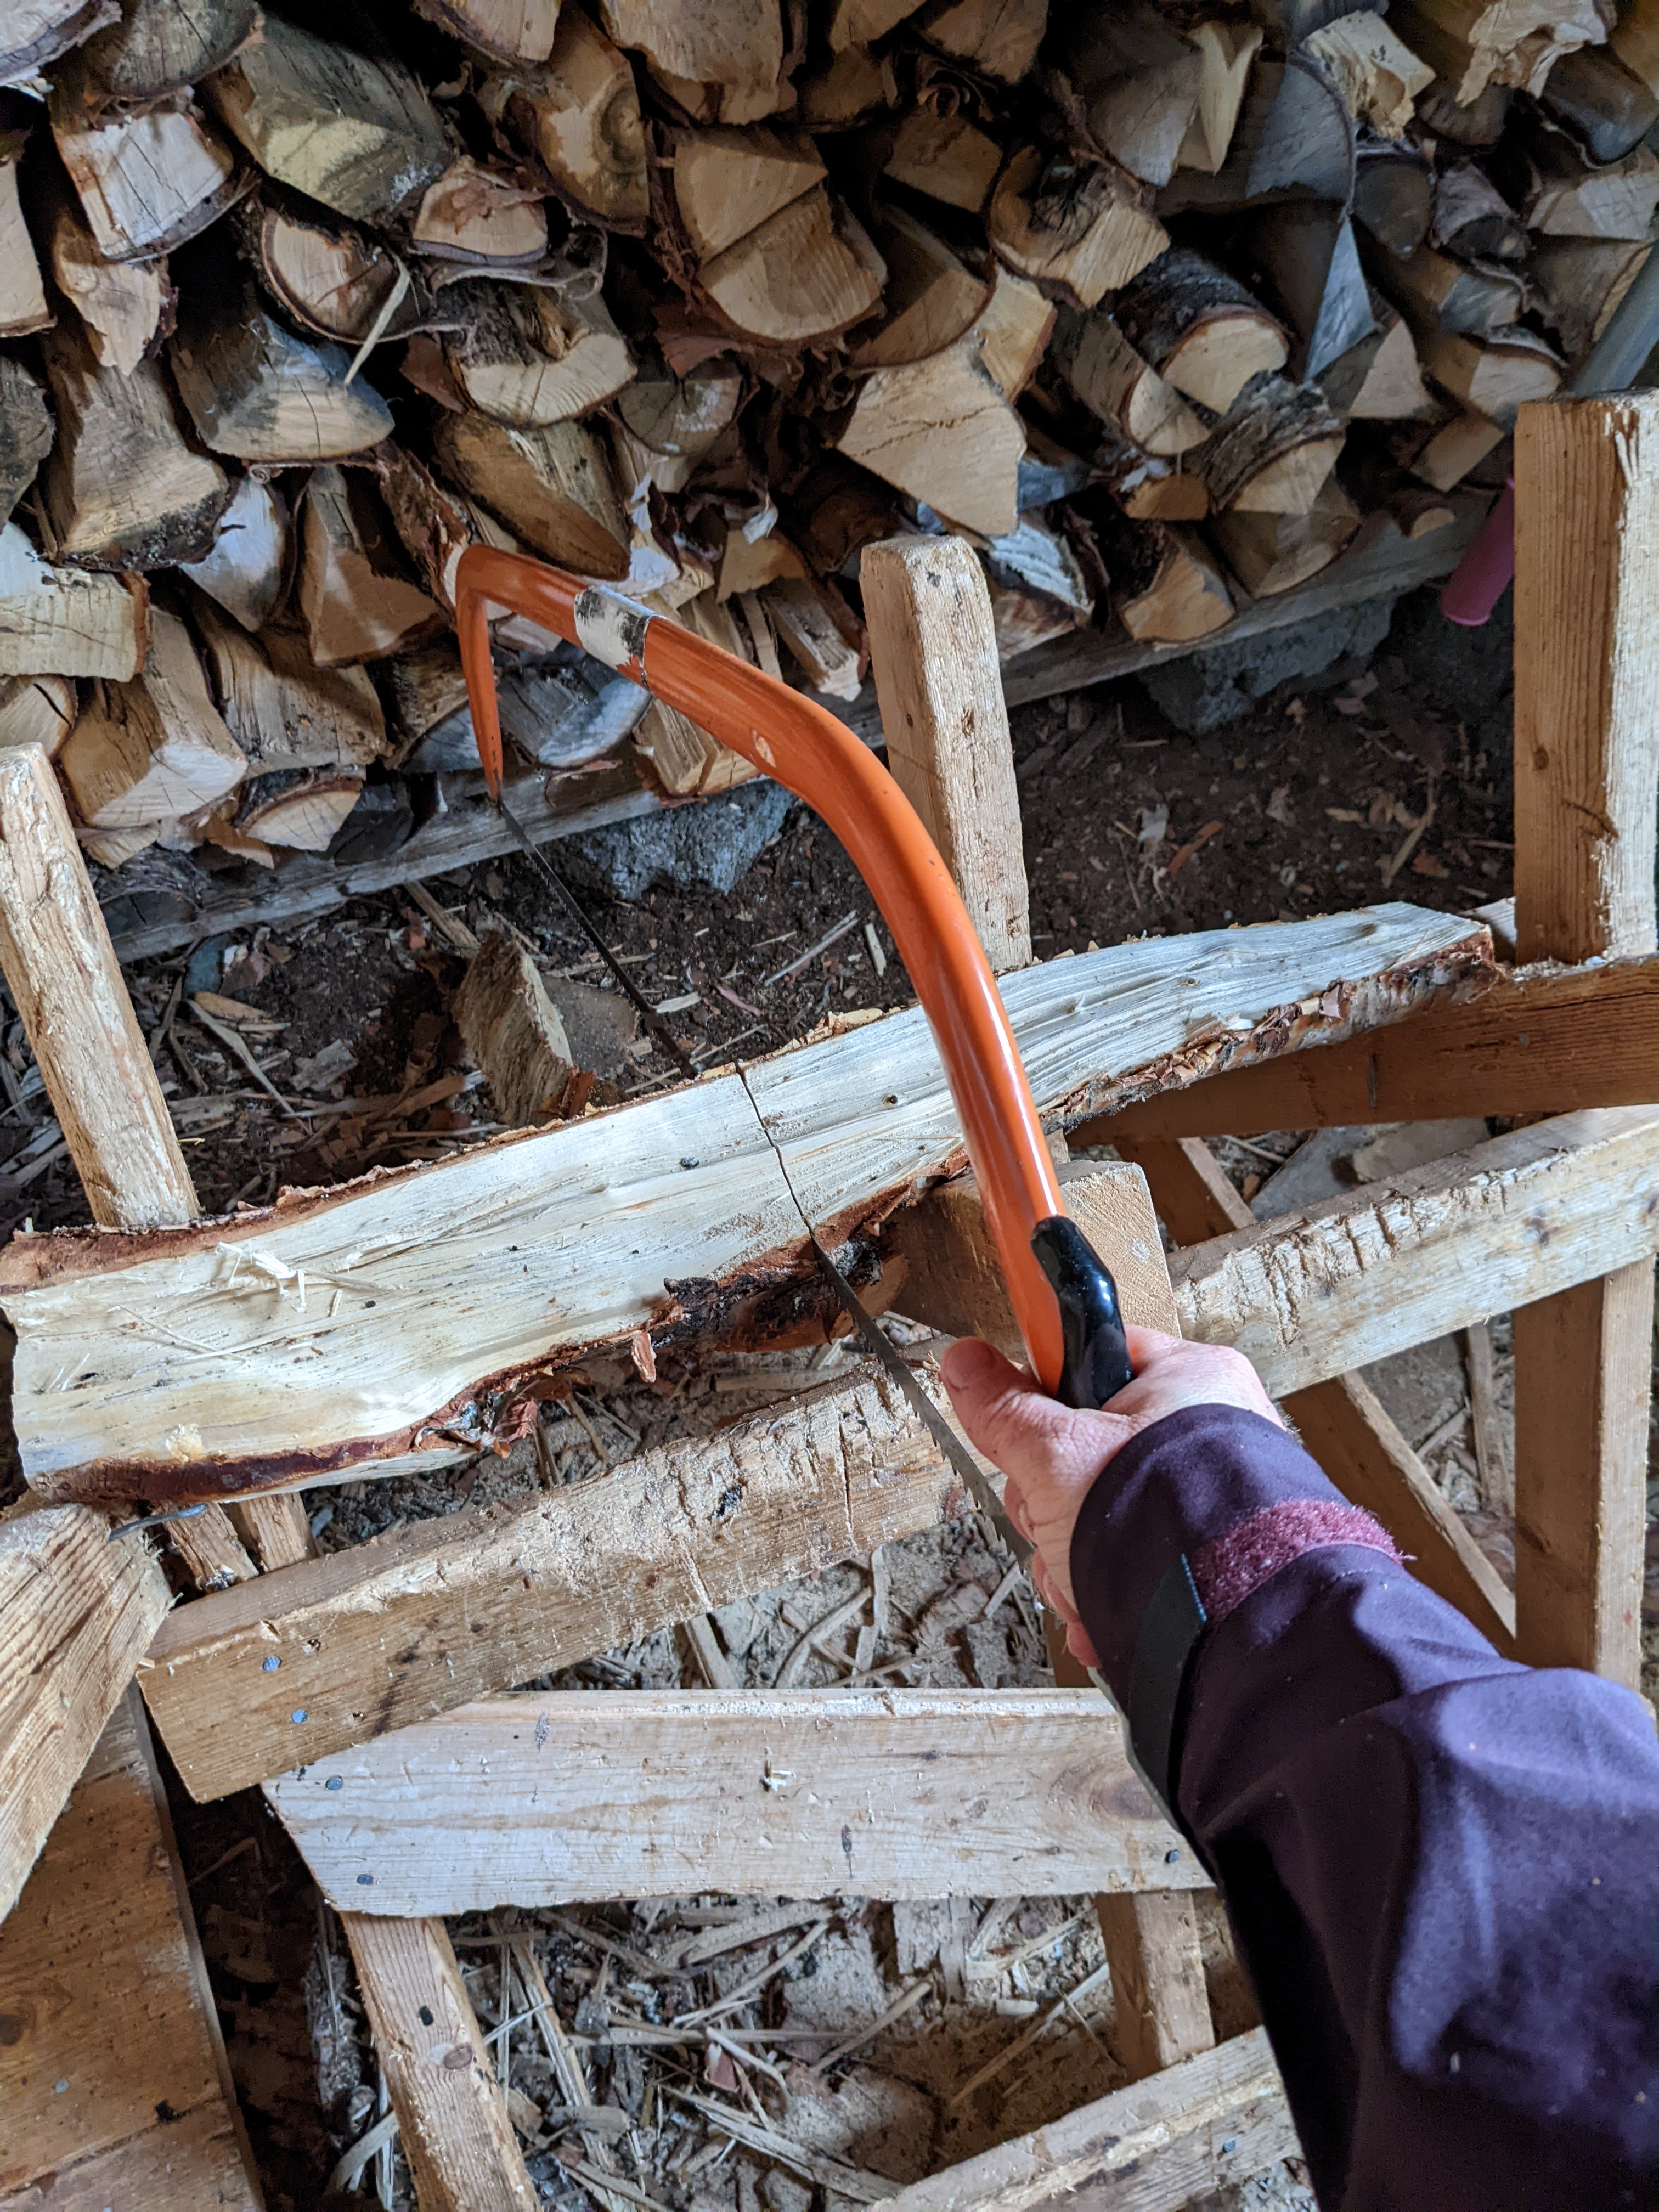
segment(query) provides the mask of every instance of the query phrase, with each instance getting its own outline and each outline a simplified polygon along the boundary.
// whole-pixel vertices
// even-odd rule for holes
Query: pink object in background
[[[1485,624],[1515,572],[1514,517],[1515,500],[1511,477],[1441,595],[1441,611],[1453,623],[1468,628]]]

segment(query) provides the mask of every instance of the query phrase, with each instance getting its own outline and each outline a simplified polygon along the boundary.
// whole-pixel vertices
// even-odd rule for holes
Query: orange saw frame
[[[1060,1302],[1032,1247],[1035,1232],[1063,1213],[1060,1188],[1019,1053],[993,975],[953,880],[913,807],[886,769],[836,716],[793,689],[680,626],[601,587],[523,555],[474,546],[459,561],[453,597],[477,750],[492,796],[500,804],[504,759],[488,625],[491,608],[529,617],[643,688],[791,791],[823,819],[844,844],[887,923],[928,1019],[946,1074],[1032,1370],[1052,1395],[1060,1390],[1066,1358]]]

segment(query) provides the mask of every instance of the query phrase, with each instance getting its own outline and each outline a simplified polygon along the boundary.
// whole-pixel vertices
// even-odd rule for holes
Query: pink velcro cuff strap
[[[1310,1551],[1339,1546],[1358,1547],[1381,1552],[1397,1565],[1404,1563],[1393,1540],[1373,1516],[1351,1504],[1316,1500],[1291,1500],[1269,1506],[1249,1516],[1190,1556],[1189,1565],[1196,1589],[1211,1624],[1224,1619],[1281,1568]]]

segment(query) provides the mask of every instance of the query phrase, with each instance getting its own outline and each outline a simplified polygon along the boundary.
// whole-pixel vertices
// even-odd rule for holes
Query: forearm
[[[1277,2049],[1323,2202],[1331,2205],[1647,2203],[1659,2142],[1659,1757],[1644,1709],[1627,1693],[1584,1675],[1536,1673],[1504,1662],[1462,1618],[1415,1583],[1285,1432],[1247,1413],[1194,1407],[1149,1427],[1119,1452],[1082,1507],[1070,1553],[1075,1600],[1115,1691],[1127,1702],[1141,1630],[1158,1585],[1183,1554],[1209,1615],[1187,1666],[1173,1741],[1176,1806],[1221,1887]]]

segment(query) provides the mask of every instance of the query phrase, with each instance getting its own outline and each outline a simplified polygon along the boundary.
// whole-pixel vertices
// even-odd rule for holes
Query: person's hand
[[[1103,1468],[1133,1435],[1184,1407],[1208,1404],[1231,1405],[1278,1422],[1279,1418],[1249,1360],[1228,1348],[1194,1343],[1131,1326],[1126,1333],[1136,1377],[1101,1411],[1073,1411],[1046,1395],[1033,1377],[981,1340],[964,1338],[946,1351],[939,1369],[957,1413],[972,1443],[1007,1476],[1005,1503],[1016,1526],[1038,1550],[1032,1571],[1042,1599],[1067,1623],[1069,1649],[1086,1666],[1099,1663],[1074,1603],[1069,1566],[1073,1531],[1084,1498]]]

